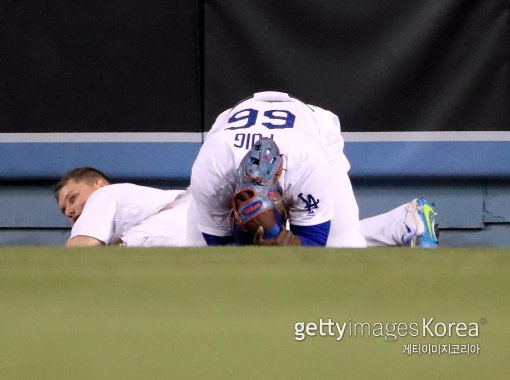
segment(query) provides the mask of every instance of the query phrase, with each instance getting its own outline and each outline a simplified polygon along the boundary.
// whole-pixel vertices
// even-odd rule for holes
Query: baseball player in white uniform
[[[241,161],[256,141],[263,137],[269,137],[275,142],[284,158],[283,173],[279,180],[288,211],[290,230],[300,241],[301,245],[339,247],[367,247],[360,228],[358,208],[348,176],[349,164],[343,152],[343,140],[340,133],[340,124],[337,116],[319,107],[308,105],[282,92],[260,92],[219,115],[204,143],[192,168],[191,188],[198,218],[198,228],[203,234],[208,244],[228,244],[232,233],[229,218],[232,206],[231,201],[235,192],[236,173]]]
[[[181,190],[164,190],[127,183],[111,184],[106,175],[93,168],[77,168],[66,175],[56,186],[55,196],[62,211],[73,223],[70,237],[66,245],[70,246],[118,245],[131,246],[183,246],[187,244],[187,218],[190,194]]]
[[[94,168],[77,168],[63,176],[55,188],[55,196],[62,212],[66,215],[73,225],[67,246],[121,245],[131,247],[145,247],[164,246],[168,247],[191,246],[205,246],[206,242],[197,227],[197,214],[191,210],[191,193],[187,190],[164,190],[125,183],[112,184],[106,175]],[[400,206],[384,214],[361,220],[361,231],[369,246],[423,246],[428,240],[423,238],[428,232],[421,217],[423,213],[418,204],[421,199],[417,199],[409,203]]]

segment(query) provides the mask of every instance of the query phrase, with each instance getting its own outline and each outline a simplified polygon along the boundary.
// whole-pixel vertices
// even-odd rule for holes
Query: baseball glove
[[[241,162],[237,172],[236,183],[236,192],[232,200],[232,225],[233,235],[237,242],[241,244],[274,245],[300,245],[300,240],[284,228],[286,212],[283,201],[282,191],[278,184],[278,180],[282,172],[283,160],[277,145],[271,138],[261,138],[253,146]]]
[[[283,168],[283,159],[278,147],[271,138],[263,137],[256,141],[240,163],[237,173],[237,177],[236,190],[239,191],[244,188],[254,184],[262,186],[273,186],[277,184]]]

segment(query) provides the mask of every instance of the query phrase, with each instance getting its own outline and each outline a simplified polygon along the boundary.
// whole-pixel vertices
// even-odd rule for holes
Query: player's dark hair
[[[92,183],[99,179],[105,179],[109,184],[110,179],[102,172],[97,169],[90,167],[80,167],[72,170],[65,174],[54,187],[54,192],[55,198],[58,202],[59,195],[62,188],[63,187],[68,184],[69,181],[73,180],[77,182],[83,182]]]

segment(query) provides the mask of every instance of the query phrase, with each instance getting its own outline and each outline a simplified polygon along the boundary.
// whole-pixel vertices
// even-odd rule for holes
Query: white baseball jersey
[[[186,246],[186,229],[190,195],[180,190],[163,190],[126,183],[103,186],[94,192],[87,201],[82,213],[74,225],[71,232],[71,238],[80,235],[93,237],[107,244],[116,244],[121,243],[127,246]]]
[[[277,92],[264,92],[257,94],[219,115],[204,143],[193,166],[191,180],[191,188],[198,215],[198,229],[204,233],[216,236],[227,236],[231,234],[228,222],[234,192],[236,171],[242,159],[255,142],[262,137],[270,137],[275,141],[285,158],[284,170],[279,182],[283,189],[291,225],[310,226],[332,221],[328,246],[365,247],[366,243],[359,229],[358,209],[347,174],[349,164],[343,152],[343,145],[338,118],[333,113],[314,106],[309,106],[283,93]]]

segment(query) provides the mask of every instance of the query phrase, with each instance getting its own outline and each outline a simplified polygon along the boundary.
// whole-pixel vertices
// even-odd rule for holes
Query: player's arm
[[[254,244],[264,246],[283,246],[287,245],[300,246],[313,246],[320,247],[326,246],[330,228],[330,221],[312,226],[300,226],[290,225],[290,232],[282,227],[281,228],[277,235],[268,239],[263,227],[259,227],[255,235]]]
[[[66,244],[66,247],[85,247],[100,246],[105,245],[103,242],[95,238],[89,236],[81,235],[77,235],[68,240]]]
[[[298,237],[301,242],[301,245],[306,246],[326,246],[329,234],[331,223],[332,222],[328,221],[317,225],[307,226],[299,226],[291,224],[290,229],[294,235]]]
[[[116,244],[118,243],[111,241],[113,233],[115,216],[117,212],[117,204],[115,196],[106,186],[105,188],[97,190],[89,197],[83,211],[72,228],[70,237],[66,244],[66,247],[89,247]]]
[[[190,186],[196,215],[197,227],[208,246],[227,245],[233,242],[232,233],[229,223],[230,210],[229,205],[229,199],[233,190],[233,185],[230,172],[234,169],[231,155],[220,153],[230,151],[230,147],[220,133],[213,133],[208,135],[193,165]]]

